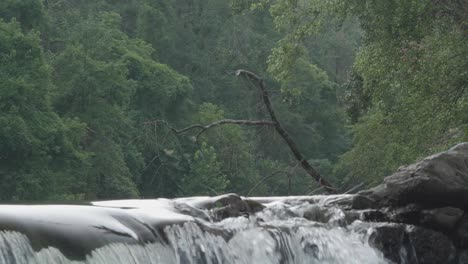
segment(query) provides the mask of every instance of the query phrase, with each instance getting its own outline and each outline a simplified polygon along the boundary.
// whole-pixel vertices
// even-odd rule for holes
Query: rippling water
[[[128,238],[138,242],[134,243],[119,242],[115,243],[111,242],[90,251],[81,260],[70,260],[56,247],[33,246],[42,241],[38,238],[30,239],[32,231],[26,235],[21,232],[4,230],[0,232],[0,263],[110,263],[114,264],[171,263],[237,263],[241,264],[284,263],[319,263],[374,264],[387,263],[382,254],[368,245],[365,232],[359,232],[339,224],[345,215],[337,208],[324,210],[307,202],[291,204],[275,202],[267,204],[264,210],[248,217],[242,216],[234,218],[228,218],[220,222],[213,222],[204,217],[194,217],[188,221],[182,221],[175,224],[166,224],[157,235],[160,239],[146,242],[139,238],[140,234],[134,223],[129,225],[127,220],[122,223],[129,228],[118,230],[125,236],[128,231]],[[114,201],[110,204],[99,204],[113,207],[119,205],[132,208],[136,211],[120,208],[145,226],[155,226],[147,219],[156,218],[167,209],[171,211],[172,202],[162,203],[158,200],[142,201],[133,200],[130,205],[128,201]],[[305,212],[314,212],[318,218],[322,218],[322,222],[306,220],[303,216]],[[54,218],[55,213],[50,216],[41,216],[40,222],[46,217]],[[48,228],[54,228],[54,223],[47,223]],[[105,229],[99,228],[105,232],[117,232]],[[148,213],[142,217],[141,209]],[[115,215],[115,211],[110,211],[110,216]],[[0,208],[0,221],[2,217],[2,208]],[[93,222],[99,221],[100,215]],[[47,210],[46,206],[40,210]],[[103,221],[109,221],[106,217]]]

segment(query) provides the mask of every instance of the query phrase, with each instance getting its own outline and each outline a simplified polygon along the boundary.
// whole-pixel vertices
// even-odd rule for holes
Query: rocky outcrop
[[[398,171],[384,179],[384,183],[372,189],[359,193],[373,201],[380,206],[400,206],[413,203],[429,207],[441,207],[450,206],[464,209],[468,208],[468,143],[462,143],[445,152],[439,153],[428,157],[414,164],[406,166],[400,167]]]
[[[214,220],[217,221],[231,217],[246,216],[262,210],[264,207],[263,205],[254,201],[246,199],[243,199],[239,196],[235,194],[226,194],[228,195],[218,196],[214,202],[214,206],[211,208],[210,212],[212,215]]]
[[[468,206],[468,143],[462,143],[447,151],[430,156],[414,164],[402,167],[395,173],[385,178],[383,183],[376,187],[342,199],[334,204],[346,209],[346,214],[355,215],[359,211],[359,220],[366,222],[375,223],[369,236],[369,242],[375,247],[383,252],[386,257],[396,263],[428,263],[468,263],[468,216],[467,212]]]
[[[369,243],[376,248],[383,252],[384,256],[395,263],[429,263],[433,264],[444,263],[453,263],[456,257],[456,250],[451,240],[445,235],[436,231],[420,227],[403,224],[389,223],[380,223],[373,228],[369,238]]]

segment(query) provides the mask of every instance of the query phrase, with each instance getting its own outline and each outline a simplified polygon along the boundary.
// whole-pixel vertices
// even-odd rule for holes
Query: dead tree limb
[[[283,127],[277,118],[271,102],[269,93],[266,88],[265,81],[257,75],[249,71],[240,69],[236,71],[236,76],[244,76],[256,82],[261,92],[263,102],[265,106],[270,117],[274,127],[278,133],[284,140],[289,147],[297,161],[300,163],[303,168],[310,176],[316,180],[318,184],[322,187],[329,193],[336,193],[336,189],[315,170],[305,158],[300,151],[297,145],[287,132]]]
[[[262,179],[250,190],[249,191],[246,196],[248,197],[248,196],[260,186],[266,182],[269,178],[271,178],[276,175],[282,173],[287,175],[290,172],[286,171],[282,171],[276,171],[269,175],[268,175]]]
[[[367,183],[363,182],[357,185],[345,192],[342,194],[348,194],[353,192]]]
[[[244,76],[256,82],[260,90],[263,102],[266,108],[271,120],[242,120],[224,119],[213,122],[206,125],[196,124],[180,129],[172,127],[164,120],[157,120],[145,122],[145,124],[162,124],[168,128],[171,133],[180,134],[195,129],[200,129],[196,135],[196,140],[205,131],[209,129],[220,125],[227,124],[258,126],[273,126],[277,132],[283,139],[289,147],[295,158],[305,171],[320,185],[320,189],[324,189],[329,193],[336,193],[336,189],[314,169],[302,154],[294,140],[290,136],[279,121],[273,108],[270,98],[269,92],[265,85],[265,81],[257,75],[249,71],[240,69],[236,71],[236,76]],[[249,194],[270,177],[275,174],[266,177],[251,190],[250,190]]]
[[[291,178],[299,165],[299,163],[298,162],[295,166],[287,170],[280,170],[276,171],[269,175],[263,178],[248,192],[246,196],[248,196],[260,186],[265,183],[268,179],[280,173],[287,175],[288,179],[288,195],[290,195],[291,191]]]
[[[264,126],[266,125],[273,126],[275,125],[273,121],[263,120],[238,120],[228,119],[219,120],[205,125],[199,124],[195,124],[181,129],[177,129],[171,126],[164,120],[157,120],[145,122],[145,124],[152,123],[158,123],[162,124],[168,128],[172,132],[176,134],[181,134],[193,129],[200,129],[196,135],[196,140],[204,132],[209,129],[220,125],[229,124],[241,125],[254,126]]]

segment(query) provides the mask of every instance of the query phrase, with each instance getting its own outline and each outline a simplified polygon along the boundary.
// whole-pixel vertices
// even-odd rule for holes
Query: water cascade
[[[323,196],[246,198],[233,194],[211,197],[198,197],[171,199],[102,201],[81,205],[0,205],[0,264],[47,263],[106,263],[117,264],[158,263],[219,264],[223,263],[258,264],[322,263],[327,264],[374,264],[387,263],[410,264],[468,264],[468,147],[468,143],[462,143],[446,151],[428,157],[414,164],[402,167],[393,174],[385,178],[383,183],[371,189],[352,194]]]
[[[332,199],[341,199],[347,196],[327,197],[300,197],[256,198],[246,199],[232,194],[216,197],[201,197],[177,199],[131,200],[96,202],[86,205],[5,205],[0,207],[0,263],[136,263],[201,263],[205,264],[226,263],[279,263],[360,263],[389,263],[380,252],[369,245],[368,238],[372,231],[371,225],[363,225],[359,220],[351,219],[337,206],[324,206]]]

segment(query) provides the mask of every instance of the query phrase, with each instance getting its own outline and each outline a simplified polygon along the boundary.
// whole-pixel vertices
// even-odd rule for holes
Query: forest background
[[[0,200],[89,200],[94,199],[167,197],[216,194],[234,192],[244,195],[305,195],[318,188],[317,184],[300,168],[280,136],[269,126],[248,127],[225,125],[210,129],[194,140],[194,132],[176,135],[158,120],[165,120],[173,127],[181,128],[193,124],[206,124],[223,118],[255,120],[266,118],[265,109],[254,83],[234,76],[235,69],[249,69],[266,79],[279,118],[309,161],[328,180],[342,191],[361,183],[362,188],[374,185],[400,166],[468,139],[468,2],[460,0],[231,0],[1,0],[0,5]]]

